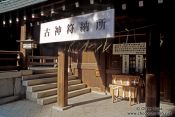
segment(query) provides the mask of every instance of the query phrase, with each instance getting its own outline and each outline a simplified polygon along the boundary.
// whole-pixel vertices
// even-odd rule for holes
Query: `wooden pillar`
[[[21,23],[20,36],[20,41],[22,41],[26,40],[26,23],[24,22]],[[22,52],[25,58],[26,55],[26,52],[24,48],[22,47],[22,43],[20,43],[20,52]]]
[[[147,44],[147,63],[146,68],[147,66],[146,75],[146,107],[147,117],[159,117],[160,99],[160,61],[160,38],[159,31],[157,27],[158,26],[153,26],[149,34],[149,38]]]
[[[66,107],[68,104],[68,55],[67,50],[59,52],[58,53],[58,71],[57,75],[58,73],[57,78],[57,96],[58,94],[57,100],[58,106],[62,108]]]

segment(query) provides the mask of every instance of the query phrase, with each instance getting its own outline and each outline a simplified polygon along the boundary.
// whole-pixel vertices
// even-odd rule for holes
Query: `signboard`
[[[113,44],[113,54],[115,55],[130,54],[142,54],[142,55],[146,54],[146,42],[141,42],[143,43],[131,43],[117,44]]]
[[[57,42],[70,41],[77,40],[94,39],[109,38],[114,37],[114,9],[109,9],[109,10],[92,13],[78,16],[54,21],[41,24],[40,39],[40,43],[48,43]]]

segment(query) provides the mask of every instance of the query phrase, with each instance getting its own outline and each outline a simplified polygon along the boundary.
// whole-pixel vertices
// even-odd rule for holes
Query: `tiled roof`
[[[31,5],[46,1],[48,0],[0,0],[0,13],[6,12],[17,9]]]

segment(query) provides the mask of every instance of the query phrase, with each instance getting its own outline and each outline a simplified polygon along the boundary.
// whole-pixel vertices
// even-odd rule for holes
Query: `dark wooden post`
[[[63,50],[60,52],[58,52],[58,66],[57,85],[58,90],[57,91],[57,96],[58,94],[57,100],[58,106],[62,108],[66,107],[68,104],[68,57],[67,50],[63,51]]]
[[[145,110],[147,114],[146,116],[149,117],[159,117],[160,99],[160,65],[160,54],[160,38],[159,31],[157,26],[153,26],[149,34],[149,38],[147,44],[147,63],[146,68],[147,66],[146,77],[146,110]]]

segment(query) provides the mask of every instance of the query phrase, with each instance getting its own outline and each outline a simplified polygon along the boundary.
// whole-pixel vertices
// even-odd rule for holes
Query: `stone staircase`
[[[50,104],[51,103],[55,103],[57,100],[57,80],[56,75],[57,77],[56,70],[57,69],[49,69],[45,70],[45,69],[43,70],[33,70],[33,75],[23,76],[22,81],[23,79],[23,83],[22,83],[26,88],[26,98],[30,100],[35,101],[39,104],[42,105]],[[68,98],[70,98],[81,95],[87,93],[88,93],[91,91],[90,88],[88,88],[86,84],[82,83],[80,79],[77,77],[71,74],[69,74],[68,79]]]

